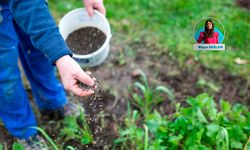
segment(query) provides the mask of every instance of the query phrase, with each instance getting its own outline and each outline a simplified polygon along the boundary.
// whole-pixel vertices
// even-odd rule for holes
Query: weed
[[[127,128],[123,130],[120,130],[120,135],[121,137],[115,140],[114,143],[115,145],[120,144],[121,144],[121,149],[128,149],[135,146],[139,149],[143,149],[143,144],[141,144],[141,141],[143,141],[144,132],[143,129],[137,127],[136,121],[139,120],[140,117],[138,111],[134,110],[131,113],[130,104],[128,101],[128,109],[127,116],[125,120],[125,123]]]
[[[66,149],[67,150],[76,150],[71,146],[67,146]]]
[[[220,88],[218,85],[210,81],[208,81],[202,78],[199,78],[199,79],[196,84],[197,84],[197,86],[207,89],[212,92],[219,92]]]
[[[49,136],[42,128],[38,127],[29,127],[37,130],[44,136],[44,137],[51,145],[54,150],[59,150],[58,146],[57,145]]]
[[[12,146],[12,150],[25,150],[24,146],[23,145],[18,143],[14,143]],[[0,149],[1,149],[1,148],[0,147]]]
[[[137,107],[138,107],[145,117],[147,117],[148,114],[152,112],[153,108],[158,104],[162,102],[164,99],[161,95],[161,93],[166,93],[168,96],[169,100],[173,102],[174,101],[174,97],[173,93],[169,88],[162,86],[156,86],[155,88],[151,88],[149,85],[148,80],[145,74],[145,73],[140,70],[139,71],[140,75],[142,79],[141,78],[141,82],[135,82],[135,87],[137,87],[141,92],[141,94],[135,93],[132,94],[133,98],[133,100],[132,100]]]
[[[63,123],[64,126],[62,130],[61,128],[60,136],[61,134],[62,138],[63,136],[65,141],[73,140],[77,140],[81,141],[82,144],[88,144],[92,142],[93,140],[92,134],[90,129],[87,123],[84,115],[83,112],[81,112],[79,118],[75,117],[77,116],[68,116],[64,118]],[[82,125],[79,125],[77,119],[78,119],[81,124]]]

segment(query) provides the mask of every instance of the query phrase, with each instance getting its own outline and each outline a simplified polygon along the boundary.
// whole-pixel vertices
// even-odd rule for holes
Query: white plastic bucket
[[[102,63],[107,57],[109,53],[110,40],[112,36],[109,23],[105,16],[95,10],[94,13],[95,14],[91,17],[90,17],[85,9],[86,8],[79,8],[73,10],[69,12],[60,20],[59,24],[59,28],[60,32],[65,40],[67,39],[68,35],[76,30],[77,30],[84,27],[95,27],[102,31],[106,35],[106,39],[103,45],[96,51],[92,53],[85,55],[83,55],[73,54],[73,58],[83,67],[91,67],[96,66]]]

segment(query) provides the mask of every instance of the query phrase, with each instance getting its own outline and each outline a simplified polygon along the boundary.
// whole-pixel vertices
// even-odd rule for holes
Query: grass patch
[[[168,52],[173,54],[181,63],[185,63],[186,59],[192,58],[208,67],[215,69],[225,69],[230,71],[231,73],[248,77],[250,73],[250,45],[247,39],[250,39],[250,18],[248,10],[236,6],[234,0],[226,0],[222,1],[210,0],[189,0],[188,2],[185,0],[173,0],[169,1],[153,0],[150,1],[146,0],[129,0],[125,1],[121,0],[114,0],[110,1],[104,1],[107,9],[107,16],[111,24],[114,36],[119,33],[124,34],[127,40],[132,42],[140,40],[144,40],[148,43],[156,44],[160,47],[164,47],[161,52],[169,51]],[[194,41],[192,33],[193,27],[199,19],[208,16],[213,16],[219,19],[224,24],[226,32],[224,44],[226,44],[226,52],[197,52],[192,50],[192,47],[195,41]],[[74,0],[70,1],[63,0],[61,1],[50,0],[50,7],[54,16],[55,16],[58,21],[67,11],[83,6],[81,1]],[[248,60],[248,64],[243,65],[239,65],[234,62],[237,57]]]

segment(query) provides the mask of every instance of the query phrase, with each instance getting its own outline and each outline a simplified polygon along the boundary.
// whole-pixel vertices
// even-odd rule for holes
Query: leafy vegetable
[[[131,148],[157,150],[165,149],[176,150],[180,149],[187,150],[199,149],[200,150],[211,150],[216,149],[220,150],[239,149],[249,150],[250,120],[250,113],[247,107],[237,103],[233,105],[224,100],[220,100],[219,104],[215,103],[214,99],[205,93],[199,95],[195,97],[190,97],[185,101],[188,103],[188,107],[183,107],[180,103],[172,102],[176,108],[175,112],[169,116],[164,116],[156,110],[152,112],[152,106],[158,100],[154,97],[160,98],[163,101],[163,97],[158,97],[153,94],[157,94],[150,88],[145,75],[142,76],[144,84],[137,82],[135,84],[143,94],[143,97],[136,93],[133,93],[133,97],[138,106],[140,111],[131,109],[128,102],[128,114],[125,120],[125,126],[119,130],[120,136],[114,143],[123,145],[123,149]],[[155,88],[159,90],[163,88]]]

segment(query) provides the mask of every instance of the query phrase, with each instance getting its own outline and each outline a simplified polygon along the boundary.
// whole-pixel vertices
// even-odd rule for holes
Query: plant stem
[[[67,150],[76,150],[71,146],[67,146],[66,149]]]
[[[145,135],[144,146],[144,150],[147,150],[148,148],[148,127],[144,124],[143,126],[145,130]]]
[[[244,148],[244,150],[247,150],[248,145],[250,142],[250,135],[248,139],[248,140],[245,145]]]
[[[49,140],[48,141],[52,146],[54,150],[59,150],[59,148],[58,147],[48,135],[42,128],[37,127],[33,126],[35,127],[29,127],[35,129],[41,132],[42,134],[45,138],[45,139]]]

